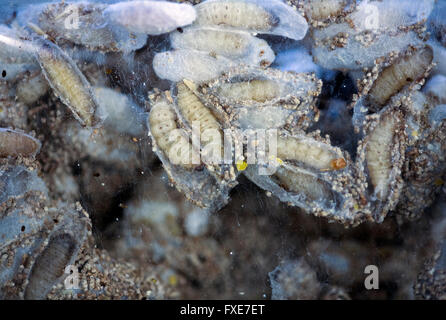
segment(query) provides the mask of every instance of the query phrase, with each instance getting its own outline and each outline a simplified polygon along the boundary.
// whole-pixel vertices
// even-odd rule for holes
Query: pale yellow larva
[[[341,12],[346,5],[346,0],[308,0],[305,5],[305,10],[310,17],[315,20],[324,20],[330,17],[335,16]]]
[[[36,139],[22,132],[9,129],[0,128],[0,157],[17,156],[33,156],[39,151],[41,146],[40,142]]]
[[[385,200],[389,193],[392,176],[393,164],[392,154],[395,144],[395,135],[403,135],[403,130],[398,130],[399,126],[398,118],[390,115],[383,118],[369,135],[366,147],[366,155],[365,157],[370,179],[374,189],[374,193],[379,200]]]
[[[179,110],[187,122],[189,126],[193,126],[195,121],[199,126],[202,144],[202,149],[206,148],[206,146],[212,143],[214,144],[218,144],[223,148],[222,142],[223,134],[221,131],[221,127],[212,113],[199,99],[194,93],[186,84],[192,85],[187,80],[177,84],[177,101]],[[214,138],[219,139],[219,141],[215,141]]]
[[[347,164],[340,150],[309,138],[284,137],[280,136],[277,141],[277,157],[282,160],[294,160],[304,164],[309,167],[323,171],[334,170],[339,170],[345,168]]]
[[[426,47],[419,49],[412,53],[404,56],[388,67],[383,70],[373,85],[369,93],[369,97],[371,101],[381,106],[385,105],[390,98],[401,90],[405,86],[423,77],[428,68],[431,64],[433,60],[433,52],[431,47],[427,46]]]
[[[64,104],[68,106],[80,123],[85,126],[93,126],[97,124],[99,120],[96,116],[97,104],[96,100],[90,85],[85,77],[71,59],[56,45],[47,40],[39,39],[34,42],[37,44],[36,55],[44,74],[56,94]]]
[[[224,83],[217,89],[217,93],[221,96],[236,101],[253,101],[263,103],[274,99],[281,96],[282,91],[281,87],[277,81],[267,80],[253,80],[249,81],[232,83]]]
[[[244,30],[261,31],[270,31],[278,22],[275,17],[262,7],[254,3],[238,0],[240,1],[227,1],[207,1],[196,6],[197,14],[197,19],[195,23],[202,26],[225,26],[237,28]]]
[[[163,99],[153,105],[149,118],[150,129],[152,136],[160,150],[165,154],[171,164],[180,165],[186,168],[191,168],[193,167],[190,155],[192,148],[191,144],[187,138],[183,136],[178,128],[176,121],[177,118],[173,106]]]

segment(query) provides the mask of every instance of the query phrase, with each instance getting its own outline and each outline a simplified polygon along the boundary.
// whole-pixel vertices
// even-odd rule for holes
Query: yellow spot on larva
[[[419,134],[417,130],[413,130],[411,134],[413,137],[417,138]]]
[[[138,139],[135,137],[133,137],[132,140],[134,142],[138,142]]]
[[[356,202],[354,205],[354,209],[357,211],[358,211],[360,207],[359,206]]]
[[[171,275],[168,280],[170,285],[172,286],[176,286],[178,282],[178,280],[176,276],[177,275]]]
[[[237,165],[236,163],[237,169],[239,171],[243,171],[247,169],[248,165],[245,161],[237,161]]]
[[[445,184],[443,183],[445,183],[443,179],[439,178],[437,179],[436,179],[434,183],[436,186],[441,186]]]

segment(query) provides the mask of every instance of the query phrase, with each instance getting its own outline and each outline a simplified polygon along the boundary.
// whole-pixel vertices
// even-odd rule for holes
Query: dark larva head
[[[29,282],[25,291],[25,299],[44,299],[53,286],[60,280],[64,274],[65,269],[70,262],[76,250],[77,245],[73,236],[67,233],[62,233],[51,237],[48,244],[41,254],[37,258],[32,268],[29,278]]]
[[[8,129],[4,129],[0,128],[0,157],[17,156],[21,155],[26,157],[30,156],[34,156],[40,149],[41,144],[38,140],[22,132],[17,131]]]

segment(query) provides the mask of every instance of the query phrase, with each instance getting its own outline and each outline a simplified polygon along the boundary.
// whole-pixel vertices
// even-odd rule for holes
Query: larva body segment
[[[0,128],[0,158],[3,157],[14,156],[12,157],[21,156],[30,157],[34,156],[39,152],[41,145],[40,141],[22,132],[9,129]]]
[[[264,33],[280,35],[286,37],[296,40],[302,39],[307,32],[308,26],[304,18],[295,10],[281,1],[277,0],[208,0],[196,6],[197,12],[197,19],[194,25],[203,26],[212,26],[246,31],[254,33]]]
[[[149,119],[150,129],[152,136],[160,150],[166,155],[171,164],[183,166],[187,168],[192,168],[191,155],[192,146],[188,139],[180,133],[176,120],[177,118],[173,106],[166,101],[162,100],[153,105]],[[177,133],[174,132],[176,129]]]
[[[40,39],[36,39],[36,56],[39,63],[45,76],[56,94],[67,107],[69,107],[75,117],[82,125],[90,127],[97,125],[99,120],[96,114],[97,102],[93,92],[89,83],[85,77],[70,57],[63,52],[58,46],[46,40]]]
[[[169,80],[174,82],[178,82],[184,79],[188,79],[198,83],[219,77],[222,73],[228,70],[236,64],[229,59],[219,55],[214,55],[205,52],[192,50],[175,50],[158,53],[155,56],[153,62],[153,67],[155,72],[159,78]]]
[[[265,40],[254,37],[248,33],[229,30],[220,30],[209,28],[198,28],[192,27],[184,29],[182,32],[175,32],[170,35],[171,44],[174,49],[188,49],[208,52],[223,56],[235,61],[249,65],[264,67],[269,66],[274,60],[276,56]]]
[[[347,165],[346,159],[341,150],[325,143],[320,142],[310,138],[294,136],[279,136],[277,142],[277,157],[282,160],[295,161],[307,167],[318,170],[325,171],[339,170],[344,169]]]
[[[383,70],[378,78],[374,83],[369,93],[369,98],[372,102],[381,106],[385,105],[392,96],[396,94],[407,85],[423,77],[431,64],[433,60],[433,52],[431,47],[427,46],[417,50],[411,54],[407,54],[388,67]]]

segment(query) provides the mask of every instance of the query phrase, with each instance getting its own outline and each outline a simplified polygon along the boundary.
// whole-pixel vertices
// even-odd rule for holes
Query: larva
[[[67,233],[63,233],[54,236],[49,240],[48,244],[43,251],[37,258],[34,264],[29,277],[29,282],[25,292],[25,299],[44,299],[49,290],[51,289],[64,274],[65,268],[67,267],[76,251],[77,244],[73,236]]]
[[[0,157],[17,156],[21,155],[26,157],[30,156],[34,156],[40,151],[41,144],[38,140],[22,132],[17,131],[9,129],[0,128]]]
[[[261,31],[270,31],[279,21],[273,15],[263,8],[255,3],[244,1],[230,1],[225,0],[221,1],[207,1],[197,6],[197,17],[196,24],[204,26],[221,26],[219,25],[234,27],[239,29],[243,29],[260,32]]]
[[[255,33],[263,33],[274,34],[290,38],[296,40],[301,40],[305,35],[308,29],[308,25],[306,21],[296,10],[279,0],[208,0],[196,6],[197,14],[196,26],[206,26],[240,30]]]
[[[331,17],[335,16],[343,11],[346,5],[346,0],[307,0],[305,4],[305,10],[310,17],[315,20],[324,20]]]
[[[277,142],[277,157],[283,160],[292,160],[297,161],[309,167],[323,171],[332,170],[339,170],[345,168],[347,165],[346,161],[343,156],[341,151],[338,149],[312,139],[308,138],[287,137],[279,136]]]
[[[374,194],[378,199],[383,201],[387,199],[397,177],[400,173],[400,165],[398,159],[394,159],[395,153],[400,154],[399,145],[400,147],[400,140],[404,138],[404,129],[401,121],[398,116],[391,114],[384,114],[373,130],[368,136],[365,149],[366,153],[365,158],[370,179],[374,190]]]
[[[184,79],[188,79],[198,83],[211,80],[218,77],[224,72],[235,66],[235,63],[229,59],[222,56],[200,51],[190,50],[177,50],[158,53],[155,56],[153,62],[153,67],[155,72],[159,78],[169,80],[175,82],[181,81]]]
[[[183,136],[178,128],[176,121],[176,115],[173,106],[163,99],[153,105],[149,118],[150,129],[152,136],[160,150],[165,154],[171,164],[183,166],[190,169],[192,166],[190,155],[192,148],[191,144],[187,138]]]
[[[214,155],[219,157],[219,159],[223,159],[222,150],[223,146],[222,142],[223,136],[220,126],[213,114],[211,112],[199,99],[187,85],[189,82],[186,80],[177,84],[177,103],[179,111],[186,121],[189,126],[193,126],[194,122],[199,124],[202,145],[201,146],[202,150],[207,149],[207,145],[216,147],[216,152],[220,151],[220,155]],[[210,151],[215,148],[209,148]]]
[[[426,46],[423,48],[417,50],[411,54],[407,54],[388,67],[383,70],[378,78],[373,85],[369,93],[369,99],[373,102],[381,106],[385,105],[389,99],[407,85],[423,77],[428,68],[431,64],[433,60],[433,51],[431,47]]]
[[[109,6],[104,12],[106,17],[115,24],[121,25],[131,32],[157,35],[169,32],[176,29],[190,24],[195,20],[196,16],[195,8],[189,4],[184,4],[174,3],[167,1],[123,1]]]
[[[215,53],[215,54],[224,56],[228,58],[242,62],[246,64],[264,67],[269,66],[274,60],[276,56],[265,40],[254,37],[247,33],[228,30],[218,30],[207,28],[187,28],[180,32],[175,32],[170,35],[171,44],[174,49],[189,49]]]
[[[280,96],[283,90],[279,84],[275,81],[271,80],[259,80],[255,79],[251,81],[240,82],[236,83],[223,83],[217,90],[218,94],[232,100],[241,101],[253,101],[263,103],[270,101]]]
[[[58,46],[46,40],[39,39],[34,42],[37,44],[36,55],[45,76],[56,94],[64,104],[68,106],[76,118],[82,125],[90,127],[96,125],[99,121],[95,114],[97,107],[97,103],[89,83],[85,77],[70,57],[63,52]]]

